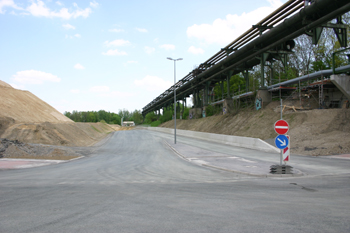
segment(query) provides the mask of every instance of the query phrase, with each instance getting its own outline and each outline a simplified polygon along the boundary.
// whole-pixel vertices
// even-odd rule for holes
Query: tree
[[[136,125],[137,124],[141,124],[143,120],[143,118],[142,114],[140,110],[134,110],[134,112],[132,114],[132,118]]]

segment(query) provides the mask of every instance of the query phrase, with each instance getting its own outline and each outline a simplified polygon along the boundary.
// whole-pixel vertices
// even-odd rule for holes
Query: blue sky
[[[129,1],[109,0],[78,1],[32,0],[26,1],[0,0],[0,79],[19,89],[28,90],[60,111],[97,111],[101,109],[117,113],[119,109],[140,110],[174,83],[173,62],[166,59],[168,57],[184,59],[177,62],[177,81],[192,71],[195,66],[205,61],[256,23],[287,1],[285,0],[248,0],[244,1],[232,0],[179,0],[175,1],[161,0],[133,0]]]

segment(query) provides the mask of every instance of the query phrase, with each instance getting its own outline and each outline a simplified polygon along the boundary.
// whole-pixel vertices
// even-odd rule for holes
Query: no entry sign
[[[277,134],[281,134],[282,135],[287,133],[289,129],[289,127],[288,123],[284,120],[279,120],[275,122],[274,128]]]

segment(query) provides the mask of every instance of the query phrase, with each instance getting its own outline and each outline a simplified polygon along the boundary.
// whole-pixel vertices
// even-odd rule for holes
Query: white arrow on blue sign
[[[288,146],[289,142],[288,138],[284,135],[278,135],[275,139],[275,143],[276,147],[280,149],[284,149]]]

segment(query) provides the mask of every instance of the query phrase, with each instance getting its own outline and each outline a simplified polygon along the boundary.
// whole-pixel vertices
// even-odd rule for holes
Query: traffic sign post
[[[284,120],[279,120],[275,122],[274,128],[277,134],[281,134],[282,135],[287,133],[289,129],[289,127],[288,123]]]
[[[290,138],[288,135],[284,135],[289,131],[289,126],[287,122],[286,121],[282,119],[282,98],[281,101],[281,120],[276,121],[274,125],[274,129],[277,134],[279,134],[275,139],[275,146],[281,150],[280,157],[280,165],[272,165],[270,168],[270,173],[275,174],[292,174],[292,167],[288,165],[282,165],[283,160],[286,163],[290,158]]]
[[[277,146],[280,150],[281,149],[280,161],[280,165],[282,165],[282,161],[289,161],[289,152],[290,154],[289,145],[289,136],[285,136],[284,134],[286,134],[289,130],[289,125],[286,121],[281,119],[275,122],[274,127],[275,130],[278,135],[275,140],[276,148]],[[288,156],[287,154],[288,152]]]
[[[275,139],[275,141],[276,147],[282,150],[284,149],[288,146],[289,140],[287,137],[288,136],[282,135],[278,135]]]
[[[283,149],[283,161],[285,162],[289,162],[290,160],[290,138],[287,134],[286,136],[288,139],[288,143],[287,147]]]

